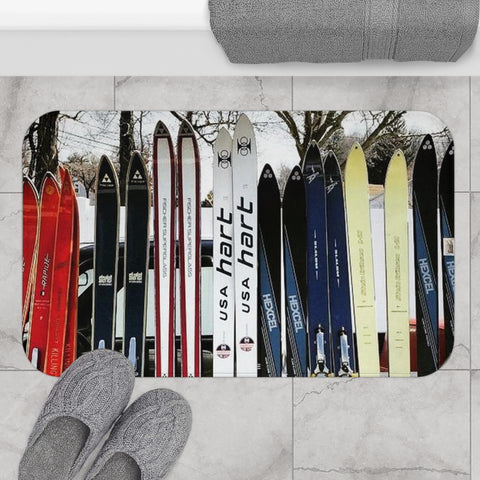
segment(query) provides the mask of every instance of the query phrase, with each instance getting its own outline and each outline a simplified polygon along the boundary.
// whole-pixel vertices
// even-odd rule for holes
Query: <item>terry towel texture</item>
[[[356,62],[368,59],[391,59],[399,61],[456,61],[472,44],[478,26],[479,14],[479,0],[209,0],[212,31],[233,63],[325,62]]]

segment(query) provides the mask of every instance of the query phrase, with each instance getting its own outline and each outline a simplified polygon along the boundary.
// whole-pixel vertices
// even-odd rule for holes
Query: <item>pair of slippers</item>
[[[152,480],[164,477],[181,453],[187,441],[191,429],[192,417],[190,406],[182,396],[170,390],[160,389],[150,391],[141,396],[124,411],[132,393],[135,377],[132,366],[122,354],[108,350],[96,350],[77,359],[63,374],[52,390],[35,425],[19,467],[19,480],[71,480],[81,468],[88,457],[117,420],[114,427],[87,475],[85,480]]]

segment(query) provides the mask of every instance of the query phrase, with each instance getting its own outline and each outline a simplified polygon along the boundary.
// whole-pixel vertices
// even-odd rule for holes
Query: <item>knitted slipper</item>
[[[64,372],[53,388],[32,431],[27,447],[19,466],[19,480],[69,480],[76,474],[92,451],[127,405],[134,385],[134,371],[127,359],[119,353],[108,350],[95,350],[80,357]]]
[[[113,479],[130,480],[156,480],[164,477],[180,455],[187,441],[191,428],[192,416],[190,406],[182,396],[170,390],[164,389],[157,389],[146,393],[137,399],[124,413],[117,422],[88,475],[86,480],[109,480]]]

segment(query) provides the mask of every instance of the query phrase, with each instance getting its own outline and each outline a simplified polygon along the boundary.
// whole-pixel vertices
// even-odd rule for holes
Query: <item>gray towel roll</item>
[[[325,62],[355,62],[367,59],[391,59],[401,61],[456,61],[471,45],[475,36],[479,19],[479,0],[209,0],[212,31],[233,63]]]

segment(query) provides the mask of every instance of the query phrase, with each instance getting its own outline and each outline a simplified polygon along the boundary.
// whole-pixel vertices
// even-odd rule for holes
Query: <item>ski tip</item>
[[[320,149],[316,141],[312,140],[308,145],[307,149],[305,153],[303,168],[303,173],[313,173],[319,170],[322,170],[322,166],[321,153]]]
[[[131,156],[127,173],[127,180],[129,184],[136,183],[145,183],[148,177],[147,175],[145,163],[141,154],[139,151],[134,151]]]
[[[300,166],[296,165],[291,171],[291,172],[286,183],[293,182],[303,181],[303,174],[301,169]]]
[[[159,120],[156,125],[155,127],[154,134],[155,137],[166,138],[170,138],[170,134],[168,129],[164,123],[160,120]]]
[[[413,178],[414,184],[418,182],[418,188],[425,188],[422,184],[425,175],[432,175],[432,178],[437,175],[437,161],[436,152],[432,136],[427,134],[423,139],[417,153],[413,170]]]
[[[362,147],[359,142],[354,142],[348,154],[346,168],[353,163],[362,162],[366,163],[364,152]]]
[[[455,150],[454,142],[452,140],[448,147],[445,154],[445,158],[454,158]]]
[[[273,169],[269,163],[265,164],[262,170],[260,177],[260,181],[266,182],[266,181],[270,182],[274,182],[277,183],[277,180]]]
[[[216,142],[221,143],[233,142],[232,141],[232,137],[226,127],[221,127],[218,133],[216,140]]]
[[[324,168],[325,174],[332,175],[339,175],[340,173],[340,166],[337,158],[333,151],[329,151],[325,159],[324,164]]]
[[[181,124],[179,128],[179,132],[178,136],[181,137],[195,137],[194,131],[192,125],[185,119],[184,119]]]
[[[33,181],[30,177],[24,175],[23,180],[23,191],[25,195],[28,192],[30,192],[38,202],[39,197],[37,189]]]
[[[251,122],[247,115],[243,113],[239,116],[239,117],[236,124],[235,132],[237,135],[239,131],[242,132],[249,130],[253,131],[253,127]]]
[[[385,177],[385,186],[391,178],[392,180],[404,177],[407,178],[407,169],[406,160],[402,150],[397,149],[394,153],[389,161]]]
[[[419,155],[423,152],[428,152],[435,151],[433,139],[431,135],[427,134],[423,139],[419,149]]]
[[[58,196],[60,192],[59,185],[55,177],[51,172],[47,172],[44,176],[41,187],[41,196],[45,195],[43,194],[51,195],[55,193],[56,193]]]

